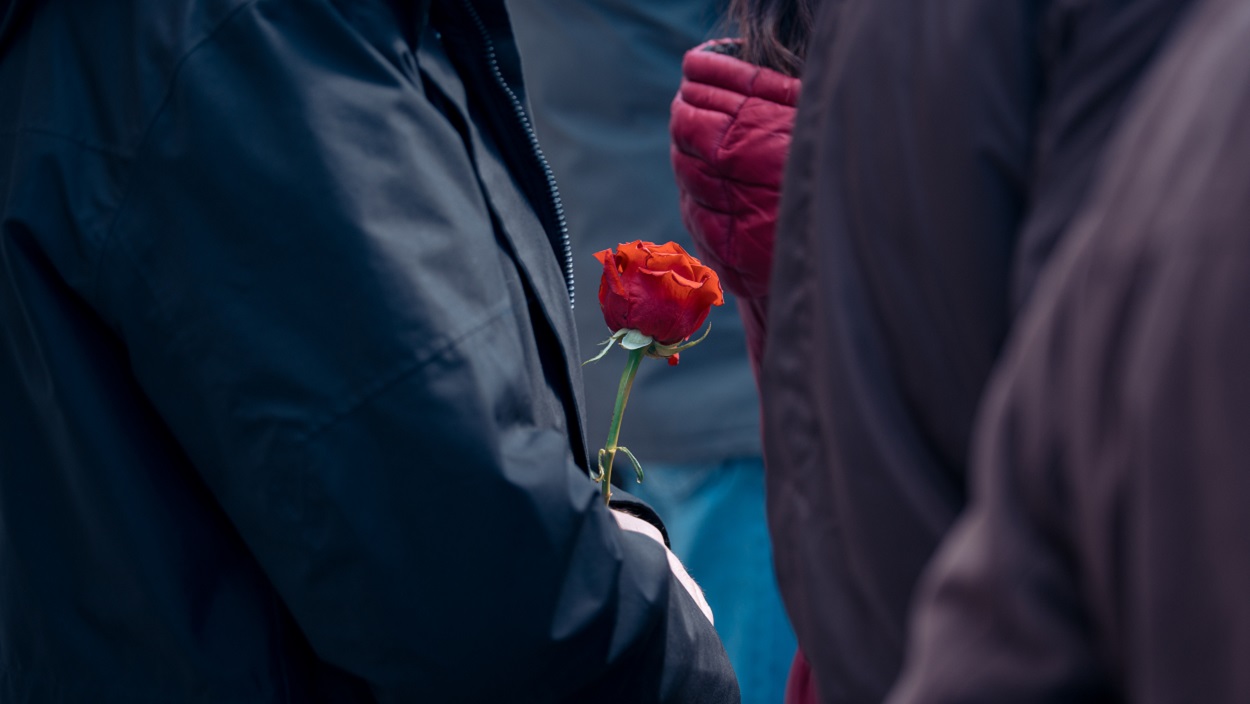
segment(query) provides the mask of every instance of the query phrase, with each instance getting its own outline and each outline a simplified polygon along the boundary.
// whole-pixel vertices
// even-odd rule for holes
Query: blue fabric
[[[781,601],[772,564],[771,546],[765,518],[763,461],[759,458],[744,458],[704,464],[652,464],[640,456],[646,474],[643,484],[627,483],[630,492],[649,503],[666,522],[673,549],[703,591],[715,615],[715,625],[737,675],[744,704],[778,704],[783,701],[786,678],[797,645]]]

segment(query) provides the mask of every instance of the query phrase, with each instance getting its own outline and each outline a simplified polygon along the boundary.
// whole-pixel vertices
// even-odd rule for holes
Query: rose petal
[[[638,240],[618,245],[615,251],[606,250],[595,255],[605,266],[600,288],[600,300],[606,322],[613,331],[628,328],[635,329],[663,344],[672,344],[688,338],[703,325],[713,305],[722,305],[724,300],[718,276],[674,242],[659,244]]]

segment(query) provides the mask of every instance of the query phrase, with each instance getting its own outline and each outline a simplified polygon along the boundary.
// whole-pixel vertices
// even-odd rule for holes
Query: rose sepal
[[[602,482],[605,476],[610,476],[610,468],[607,466],[611,460],[614,453],[610,452],[606,449],[600,449],[598,454],[596,472],[590,476],[594,482]],[[644,476],[643,470],[639,461],[636,457],[627,447],[621,446],[616,446],[615,451],[623,453],[629,460],[636,474],[636,483],[642,483]]]
[[[614,344],[619,343],[622,348],[630,351],[642,349],[646,356],[659,359],[665,359],[674,357],[682,351],[686,350],[704,341],[710,333],[711,327],[710,322],[703,334],[697,339],[690,341],[667,344],[660,343],[637,330],[629,329],[618,330],[607,340],[602,343],[603,348],[597,355],[583,362],[583,366],[601,359],[610,351]]]
[[[710,322],[702,336],[692,341],[675,343],[670,345],[654,342],[647,349],[645,353],[648,356],[662,359],[676,356],[680,352],[688,349],[704,341],[710,333],[711,326]]]
[[[620,339],[619,343],[624,349],[632,351],[633,350],[646,348],[654,342],[653,338],[637,330],[628,329],[623,331],[625,333]]]
[[[614,343],[618,342],[622,338],[629,332],[637,332],[625,329],[615,331],[611,337],[600,344],[603,348],[598,354],[582,363],[582,366],[602,359],[612,348]]]

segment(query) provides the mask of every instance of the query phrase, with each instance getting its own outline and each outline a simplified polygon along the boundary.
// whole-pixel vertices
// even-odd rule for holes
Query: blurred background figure
[[[964,502],[969,439],[983,388],[1014,318],[1092,183],[1102,151],[1138,81],[1187,5],[1187,0],[1057,0],[1044,2],[875,0],[822,4],[810,44],[779,219],[762,381],[769,510],[779,584],[824,702],[881,702],[898,674],[906,645],[906,625],[916,580]]]
[[[1250,5],[1241,0],[1208,0],[1196,6],[1132,102],[1087,206],[1038,284],[1033,303],[1016,326],[976,424],[972,503],[932,561],[914,616],[906,670],[890,704],[1061,704],[1084,702],[1239,704],[1250,701],[1250,680],[1245,665],[1250,646],[1250,495],[1250,332],[1246,314],[1250,293],[1250,52]]]
[[[573,244],[578,295],[575,313],[584,359],[609,335],[595,296],[602,269],[591,253],[631,240],[675,241],[694,251],[682,221],[669,153],[669,106],[680,84],[682,54],[709,38],[726,10],[722,0],[554,0],[509,3],[538,134],[558,180]],[[631,393],[620,440],[638,456],[647,472],[644,484],[626,483],[625,488],[652,504],[666,521],[673,547],[706,594],[716,616],[716,626],[737,671],[744,704],[782,702],[786,675],[796,645],[776,588],[764,510],[764,485],[757,396],[738,315],[733,304],[713,310],[711,336],[673,368],[661,363],[644,363]],[[624,356],[611,355],[585,367],[589,444],[598,448],[606,435]],[[617,477],[633,476],[618,468]]]

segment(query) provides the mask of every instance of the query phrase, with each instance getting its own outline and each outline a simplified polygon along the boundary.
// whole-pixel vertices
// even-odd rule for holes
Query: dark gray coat
[[[763,377],[769,508],[780,587],[827,702],[879,703],[898,673],[905,646],[905,625],[915,582],[942,535],[963,506],[969,437],[983,387],[1014,317],[1062,232],[1081,203],[1121,109],[1188,0],[965,0],[853,0],[824,5],[809,57],[785,185],[776,248],[769,336]]]
[[[1245,667],[1250,631],[1250,347],[1250,127],[1250,6],[1241,0],[1209,0],[1199,6],[1157,66],[1109,153],[1104,178],[1036,290],[1034,304],[1017,326],[989,392],[976,432],[972,503],[936,556],[917,605],[908,668],[890,704],[1060,704],[1096,702],[1239,704],[1250,700],[1250,679]]]

